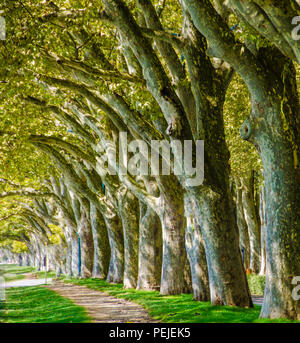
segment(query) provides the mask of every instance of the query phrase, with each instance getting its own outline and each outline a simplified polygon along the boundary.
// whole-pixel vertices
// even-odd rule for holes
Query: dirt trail
[[[62,296],[71,299],[76,304],[86,308],[87,312],[92,319],[92,322],[99,323],[151,323],[158,322],[151,318],[143,307],[137,304],[110,296],[102,292],[85,287],[72,284],[67,284],[57,280],[54,284],[46,287],[56,292]]]

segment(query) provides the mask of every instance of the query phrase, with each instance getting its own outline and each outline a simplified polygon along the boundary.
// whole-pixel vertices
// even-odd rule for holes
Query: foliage
[[[261,161],[258,152],[252,144],[242,139],[239,132],[239,129],[244,121],[249,116],[250,110],[250,97],[248,89],[239,76],[236,73],[230,85],[226,95],[226,99],[224,107],[224,113],[225,131],[226,139],[230,153],[230,163],[232,175],[235,176],[241,177],[253,169],[259,172],[262,168]]]
[[[22,253],[27,251],[27,247],[25,243],[23,242],[13,241],[12,246],[12,252],[15,253]]]
[[[63,235],[62,229],[58,226],[55,225],[51,223],[49,224],[48,224],[51,230],[52,234],[49,234],[47,235],[51,244],[57,244],[61,243],[61,238]]]
[[[248,283],[250,290],[251,294],[259,295],[263,296],[264,292],[265,284],[265,276],[258,275],[254,274],[249,274],[248,276],[247,274]]]

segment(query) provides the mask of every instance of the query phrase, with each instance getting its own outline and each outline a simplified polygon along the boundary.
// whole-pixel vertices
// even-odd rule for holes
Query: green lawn
[[[95,279],[64,279],[64,281],[80,285],[84,285],[90,288],[108,293],[113,296],[136,302],[149,310],[149,314],[155,319],[159,320],[166,323],[254,323],[277,322],[291,322],[287,320],[266,320],[258,319],[260,311],[260,306],[255,305],[254,309],[243,309],[226,306],[212,306],[207,302],[202,302],[194,301],[192,294],[184,294],[176,296],[163,296],[155,291],[137,291],[133,289],[123,289],[123,284],[110,284],[103,280]],[[34,323],[67,322],[88,322],[89,319],[84,309],[76,305],[71,301],[60,296],[54,292],[41,286],[36,287],[12,288],[7,290],[7,312],[0,311],[0,322],[3,321],[11,323],[18,322]],[[44,277],[44,272],[34,272],[34,268],[28,267],[21,267],[14,265],[7,265],[5,268],[6,277],[14,275],[18,278],[22,278],[22,273],[33,272],[39,277]],[[248,275],[249,286],[252,294],[262,295],[264,290],[265,280],[264,276],[252,275]],[[54,272],[48,273],[48,277],[54,276]]]
[[[26,266],[23,266],[21,267],[17,265],[7,264],[0,266],[0,274],[3,274],[4,277],[6,282],[11,281],[22,279],[26,276],[23,275],[23,273],[28,273],[33,271],[35,269],[34,268]]]
[[[1,265],[0,268],[0,273],[2,272],[6,282],[19,280],[25,278],[25,273],[32,273],[33,278],[44,278],[45,276],[45,272],[43,271],[35,272],[35,268],[26,266],[20,266],[11,264],[7,264],[5,265]],[[56,272],[48,272],[47,275],[48,278],[52,278],[56,276]]]
[[[284,319],[278,320],[272,320],[258,319],[260,311],[260,306],[255,305],[254,309],[244,309],[226,306],[212,306],[207,302],[202,302],[194,301],[192,294],[184,294],[176,296],[162,296],[156,291],[137,291],[133,289],[123,289],[122,284],[110,284],[103,280],[95,279],[73,279],[64,281],[80,285],[84,285],[92,289],[103,291],[113,296],[136,302],[149,310],[149,314],[154,318],[166,323],[245,323],[286,322],[292,322]]]
[[[4,310],[0,310],[0,322],[5,323],[85,323],[91,321],[84,308],[76,305],[70,300],[62,297],[55,292],[41,286],[31,287],[9,288],[6,292],[7,301],[5,305],[6,309]]]

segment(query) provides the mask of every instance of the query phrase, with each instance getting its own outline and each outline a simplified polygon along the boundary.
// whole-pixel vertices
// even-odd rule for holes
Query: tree
[[[253,143],[259,150],[264,169],[267,209],[267,284],[265,292],[265,299],[261,316],[272,318],[281,317],[298,318],[299,305],[291,296],[292,285],[289,276],[299,274],[299,260],[300,242],[299,235],[300,225],[298,216],[300,203],[299,194],[296,190],[299,178],[299,166],[298,162],[299,150],[299,101],[296,89],[295,70],[291,61],[276,48],[270,47],[260,49],[254,54],[244,45],[236,41],[225,22],[208,1],[200,1],[186,0],[185,2],[196,26],[199,30],[208,40],[211,48],[210,53],[229,62],[241,76],[248,87],[251,94],[252,107],[250,116],[241,127],[241,134],[244,139]],[[296,47],[295,41],[292,46]]]

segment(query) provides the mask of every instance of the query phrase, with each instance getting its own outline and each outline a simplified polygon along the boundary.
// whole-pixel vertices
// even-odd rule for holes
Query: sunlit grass
[[[2,264],[4,265],[0,265],[0,274],[2,274],[6,282],[11,281],[19,280],[25,278],[24,273],[29,273],[33,271],[35,269],[34,268],[27,266],[21,266],[10,264]]]
[[[9,323],[77,323],[90,322],[90,319],[84,308],[76,305],[70,300],[62,297],[55,292],[41,286],[31,287],[10,288],[6,290],[7,301],[4,310],[0,311],[0,322]]]
[[[26,276],[22,274],[31,273],[32,273],[32,278],[44,278],[45,276],[45,272],[43,271],[36,272],[34,267],[26,266],[20,266],[12,264],[6,264],[4,265],[0,265],[0,273],[2,273],[4,277],[6,282],[14,281],[24,279],[25,277]],[[47,272],[47,276],[48,278],[52,278],[56,276],[56,272]]]

